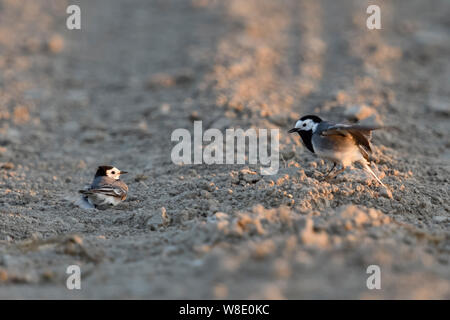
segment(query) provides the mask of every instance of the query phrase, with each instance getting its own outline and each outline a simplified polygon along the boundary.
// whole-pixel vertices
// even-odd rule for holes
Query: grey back
[[[99,176],[95,178],[94,179],[91,185],[90,189],[94,189],[99,188],[105,185],[108,185],[126,190],[128,190],[127,186],[123,181],[114,179],[106,176]]]

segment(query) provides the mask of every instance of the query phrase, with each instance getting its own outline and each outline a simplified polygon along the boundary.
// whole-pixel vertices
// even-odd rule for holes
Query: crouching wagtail
[[[86,190],[79,190],[85,200],[91,205],[95,207],[108,204],[114,206],[120,203],[126,199],[128,191],[128,187],[124,182],[120,180],[120,175],[128,173],[111,166],[99,166],[97,170],[93,181],[90,187]]]
[[[295,127],[287,131],[291,133],[297,132],[300,136],[304,145],[308,150],[322,158],[333,162],[333,168],[327,173],[326,178],[330,179],[335,177],[340,173],[344,171],[346,167],[351,165],[355,162],[361,163],[363,169],[372,175],[387,191],[390,196],[390,192],[388,189],[375,174],[370,167],[369,153],[373,152],[370,145],[371,131],[382,128],[383,127],[368,126],[357,124],[338,124],[326,121],[314,115],[308,115],[301,118],[296,122]],[[338,163],[342,165],[342,169],[337,171],[332,175],[330,175]]]

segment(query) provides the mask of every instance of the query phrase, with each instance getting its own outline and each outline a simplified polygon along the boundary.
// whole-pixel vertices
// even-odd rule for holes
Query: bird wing
[[[103,185],[93,188],[86,190],[80,190],[79,192],[85,195],[94,194],[100,194],[119,198],[123,200],[126,198],[127,194],[127,188],[124,188],[121,186],[116,185],[112,184],[103,184]]]
[[[367,153],[371,152],[370,139],[371,141],[371,131],[383,128],[378,126],[372,126],[357,124],[334,124],[325,129],[320,132],[321,135],[326,136],[333,135],[348,136],[350,135],[355,141],[358,147],[363,148],[365,152],[365,158]]]

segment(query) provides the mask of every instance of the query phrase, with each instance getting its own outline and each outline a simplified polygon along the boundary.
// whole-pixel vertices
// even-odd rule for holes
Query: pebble
[[[366,105],[355,105],[357,106],[352,106],[347,109],[344,114],[349,120],[361,120],[369,117],[375,114],[376,114],[376,110]]]
[[[430,99],[428,106],[431,111],[440,114],[449,115],[450,113],[450,106],[448,102],[442,99],[432,98],[434,99]]]
[[[294,158],[295,154],[295,152],[291,150],[287,150],[289,151],[284,151],[281,153],[283,157],[284,160],[286,161],[291,159]]]
[[[445,222],[449,220],[448,217],[442,216],[434,216],[433,219],[434,222],[439,223]]]
[[[49,51],[53,53],[61,53],[64,48],[64,39],[61,35],[57,34],[51,37],[47,44],[48,46]]]
[[[261,180],[262,177],[256,172],[249,169],[242,169],[239,173],[239,180],[243,180],[249,183],[255,183],[260,180]]]
[[[328,236],[325,232],[316,232],[313,230],[313,226],[314,222],[311,218],[307,218],[306,221],[304,228],[300,233],[300,238],[303,244],[308,245],[320,247],[325,247],[327,246],[329,241]]]
[[[146,222],[146,226],[151,228],[149,229],[154,230],[155,230],[160,227],[169,225],[171,219],[170,218],[165,208],[166,207],[161,207],[158,211],[153,214]]]
[[[386,188],[381,188],[380,193],[380,195],[386,198],[393,199],[393,198],[392,194],[390,190]]]
[[[11,170],[15,168],[15,167],[14,163],[10,162],[5,162],[7,163],[3,163],[1,166],[1,168],[7,170]]]

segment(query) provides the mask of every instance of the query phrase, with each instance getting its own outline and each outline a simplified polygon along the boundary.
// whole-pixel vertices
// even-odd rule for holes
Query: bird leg
[[[332,166],[331,170],[328,171],[325,175],[323,179],[327,179],[327,178],[334,169],[336,166],[336,162],[333,162],[333,166]]]
[[[341,169],[336,171],[331,175],[327,175],[326,180],[330,180],[335,178],[338,174],[342,173],[345,169],[345,168],[342,164],[342,168]]]

